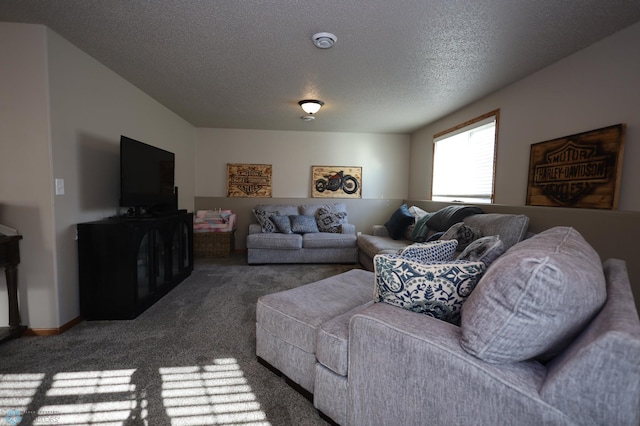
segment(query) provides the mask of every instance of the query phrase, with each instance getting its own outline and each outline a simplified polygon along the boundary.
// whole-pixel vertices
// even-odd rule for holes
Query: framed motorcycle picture
[[[362,167],[342,166],[312,166],[312,183],[311,194],[313,198],[362,198]]]

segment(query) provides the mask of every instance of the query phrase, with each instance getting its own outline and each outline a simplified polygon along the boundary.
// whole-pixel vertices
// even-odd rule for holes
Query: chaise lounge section
[[[291,290],[261,297],[257,306],[257,356],[309,392],[316,408],[340,425],[446,425],[455,424],[540,425],[637,425],[640,421],[640,325],[624,261],[611,258],[603,263],[593,249],[574,228],[556,227],[516,244],[490,264],[463,307],[460,325],[385,303],[374,303],[373,294],[379,283],[377,272],[355,270]]]

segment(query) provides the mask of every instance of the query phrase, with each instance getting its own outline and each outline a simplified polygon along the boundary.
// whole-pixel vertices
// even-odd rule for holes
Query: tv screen
[[[138,141],[125,136],[121,136],[120,145],[120,164],[121,168],[120,181],[121,188],[120,201],[120,207],[133,207],[138,211],[142,209],[148,212],[175,210],[177,206],[174,190],[174,179],[175,155],[170,152]]]

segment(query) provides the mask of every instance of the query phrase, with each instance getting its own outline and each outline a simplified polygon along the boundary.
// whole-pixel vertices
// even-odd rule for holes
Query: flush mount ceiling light
[[[326,32],[322,32],[313,34],[312,39],[315,46],[321,49],[328,49],[334,46],[337,40],[337,38],[334,34]]]
[[[301,107],[307,114],[311,115],[319,111],[320,109],[324,104],[324,102],[317,100],[302,100],[297,103],[301,106]]]

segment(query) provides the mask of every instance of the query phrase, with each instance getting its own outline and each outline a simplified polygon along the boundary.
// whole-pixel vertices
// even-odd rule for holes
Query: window
[[[449,202],[456,201],[471,203],[492,203],[494,198],[495,157],[497,141],[499,114],[498,109],[448,130],[434,135],[432,190],[432,200]]]

